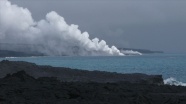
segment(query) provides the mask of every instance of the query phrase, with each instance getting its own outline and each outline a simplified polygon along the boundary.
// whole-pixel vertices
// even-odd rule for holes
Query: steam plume
[[[64,18],[59,15],[54,11],[50,12],[46,15],[46,18],[39,21],[38,22],[34,21],[29,10],[25,8],[20,7],[16,5],[11,4],[8,0],[1,0],[0,3],[0,43],[4,43],[23,44],[28,44],[33,45],[32,50],[32,51],[36,51],[48,55],[83,55],[81,56],[90,55],[125,55],[119,51],[115,46],[109,47],[104,40],[101,40],[101,42],[98,38],[90,39],[89,40],[89,35],[87,32],[83,32],[83,33],[78,29],[78,25],[74,25],[74,24],[69,25],[65,22]]]

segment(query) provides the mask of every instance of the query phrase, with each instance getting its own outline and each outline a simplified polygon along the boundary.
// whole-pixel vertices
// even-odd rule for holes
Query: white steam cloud
[[[0,3],[0,43],[26,44],[32,45],[33,46],[28,48],[32,48],[32,51],[39,52],[48,55],[82,55],[80,56],[93,55],[125,55],[119,51],[115,46],[109,47],[104,40],[101,40],[101,42],[98,38],[90,39],[89,40],[89,35],[87,32],[83,32],[83,33],[78,29],[78,25],[74,25],[74,24],[69,25],[65,22],[64,18],[59,15],[55,12],[54,11],[50,12],[46,15],[46,19],[43,19],[37,22],[33,20],[33,19],[29,10],[25,8],[20,7],[16,5],[11,4],[8,0],[1,0]]]
[[[126,55],[141,55],[143,54],[137,51],[129,50],[121,50],[119,51]]]

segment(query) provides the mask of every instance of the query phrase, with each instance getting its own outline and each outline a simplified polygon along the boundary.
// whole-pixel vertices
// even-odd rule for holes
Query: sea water
[[[39,65],[49,65],[59,67],[66,67],[78,69],[83,70],[95,70],[112,72],[125,73],[143,73],[151,75],[163,75],[164,81],[167,84],[181,85],[186,86],[186,54],[145,54],[147,55],[133,56],[63,56],[59,57],[55,56],[33,57],[12,57],[0,58],[0,60],[4,60],[17,61],[25,61],[35,63]]]

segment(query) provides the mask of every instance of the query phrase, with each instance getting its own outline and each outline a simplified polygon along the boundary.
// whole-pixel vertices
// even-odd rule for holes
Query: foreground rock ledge
[[[0,62],[0,78],[4,77],[8,74],[10,73],[10,74],[23,70],[27,73],[35,78],[42,77],[57,77],[59,80],[67,82],[74,82],[78,81],[83,82],[98,82],[102,83],[111,82],[125,82],[134,83],[159,84],[159,85],[163,84],[163,79],[161,75],[149,75],[137,73],[133,74],[124,74],[107,72],[99,71],[90,71],[73,69],[61,67],[42,66],[37,65],[33,63],[24,62],[20,61],[12,61],[4,60]]]
[[[186,87],[176,86],[162,85],[163,81],[162,77],[158,75],[156,76],[141,74],[122,74],[105,72],[93,71],[86,71],[64,68],[60,68],[48,66],[38,66],[34,64],[25,62],[20,62],[2,61],[0,64],[1,77],[0,80],[0,104],[62,104],[186,104]],[[4,75],[3,73],[11,73],[11,74]]]

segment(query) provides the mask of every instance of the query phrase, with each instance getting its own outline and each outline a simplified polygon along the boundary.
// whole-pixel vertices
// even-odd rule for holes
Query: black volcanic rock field
[[[94,71],[86,71],[74,69],[58,67],[44,66],[40,66],[32,63],[24,62],[17,62],[4,60],[0,62],[0,104],[186,104],[186,87],[165,85],[163,84],[163,80],[161,75],[148,75],[136,73],[132,74],[123,74],[106,72]]]

